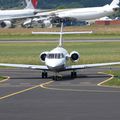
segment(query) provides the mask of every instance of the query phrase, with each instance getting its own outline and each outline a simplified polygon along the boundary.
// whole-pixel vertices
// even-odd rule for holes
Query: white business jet
[[[35,15],[36,14],[40,11],[36,9],[38,1],[39,0],[25,0],[27,5],[24,9],[14,10],[0,10],[0,27],[3,28],[7,28],[12,27],[12,21],[14,20],[28,18],[34,17]]]
[[[33,32],[33,34],[60,34],[60,36],[59,45],[57,47],[50,51],[46,51],[41,53],[40,56],[40,60],[46,64],[43,66],[39,65],[35,65],[19,64],[14,64],[0,63],[0,66],[15,67],[21,68],[25,68],[39,70],[43,71],[42,74],[42,78],[47,78],[48,76],[47,71],[51,71],[55,73],[55,77],[54,75],[53,78],[54,80],[58,80],[60,77],[58,75],[59,72],[66,71],[72,71],[71,73],[71,77],[73,78],[77,77],[77,75],[76,70],[81,69],[83,69],[97,67],[103,66],[116,65],[120,64],[120,62],[103,63],[93,64],[74,65],[68,66],[66,64],[69,59],[73,62],[77,62],[80,58],[80,54],[76,51],[74,51],[69,54],[65,48],[63,48],[63,42],[62,35],[65,34],[84,34],[88,33],[91,34],[92,32],[93,31],[79,32],[62,32],[63,27],[62,26],[61,28],[61,32]],[[61,25],[63,26],[63,24]]]

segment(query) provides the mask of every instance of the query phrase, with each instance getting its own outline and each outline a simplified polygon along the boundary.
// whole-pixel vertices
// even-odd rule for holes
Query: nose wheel
[[[42,78],[47,78],[48,77],[48,73],[44,71],[43,73],[42,71]]]
[[[58,75],[60,76],[53,76],[53,80],[57,81],[62,80],[62,76]]]
[[[53,75],[53,80],[57,81],[62,80],[62,75],[58,74],[60,73],[55,73],[54,77]]]

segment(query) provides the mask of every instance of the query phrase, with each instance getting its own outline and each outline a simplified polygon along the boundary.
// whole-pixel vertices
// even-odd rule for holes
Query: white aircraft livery
[[[20,68],[24,68],[40,70],[42,71],[42,78],[47,78],[48,76],[47,71],[51,71],[55,73],[55,76],[53,76],[54,81],[55,80],[61,79],[60,78],[58,75],[59,72],[66,71],[72,71],[71,73],[71,77],[73,78],[77,77],[77,73],[76,70],[80,69],[84,69],[88,68],[97,67],[103,66],[116,65],[120,64],[120,62],[103,63],[91,64],[76,65],[72,65],[70,66],[66,65],[66,64],[69,59],[73,62],[77,62],[79,60],[80,56],[80,55],[77,51],[73,51],[69,54],[67,50],[63,47],[63,42],[62,35],[65,34],[74,34],[73,32],[62,32],[63,26],[63,24],[62,23],[61,32],[57,33],[59,32],[52,32],[47,34],[59,34],[60,34],[60,36],[59,45],[55,48],[50,51],[45,51],[40,54],[40,60],[46,64],[44,65],[35,65],[19,64],[14,64],[0,63],[0,66],[16,67]],[[47,33],[40,32],[42,33],[39,32],[37,33],[38,32],[33,32],[33,34],[45,34]],[[80,32],[83,34],[84,33],[93,33],[90,31],[91,32],[87,31],[89,32]],[[75,34],[76,34],[81,33],[79,32],[75,32]]]
[[[25,26],[27,26],[28,24],[28,26],[32,24],[32,22],[36,22],[37,24],[37,22],[43,24],[43,26],[48,27],[50,27],[52,23],[52,21],[59,21],[57,20],[62,21],[67,20],[72,18],[74,21],[74,19],[79,21],[99,19],[99,18],[111,15],[119,11],[120,7],[119,8],[119,3],[120,1],[118,0],[114,0],[110,3],[112,4],[108,4],[100,7],[95,7],[79,8],[63,9],[53,10],[49,10],[46,12],[40,12],[36,14],[37,17],[41,17],[40,18],[36,18],[31,20],[24,21],[26,22],[22,25]]]
[[[61,11],[63,10],[59,11],[57,12],[59,13],[56,13],[57,16],[61,18],[65,18],[69,17],[70,18],[74,18],[78,20],[91,20],[100,18],[106,16],[110,15],[115,13],[120,9],[119,4],[120,1],[118,0],[113,0],[111,4],[110,5],[108,4],[104,6],[100,7],[96,7],[80,8],[68,9]]]
[[[4,28],[8,28],[12,26],[12,20],[20,19],[29,18],[35,16],[36,13],[37,15],[38,10],[36,10],[37,5],[38,1],[39,0],[25,0],[27,5],[24,9],[14,10],[0,10],[0,27]]]

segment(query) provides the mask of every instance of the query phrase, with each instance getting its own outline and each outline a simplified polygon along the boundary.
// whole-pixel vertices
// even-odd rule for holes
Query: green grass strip
[[[57,47],[58,43],[56,40],[56,43],[1,43],[0,46],[0,63],[9,63],[33,64],[45,64],[41,62],[39,58],[40,53],[44,52],[45,51],[49,51],[56,47]],[[77,64],[86,64],[95,63],[112,62],[116,62],[120,61],[120,42],[99,43],[77,43],[73,42],[75,43],[64,43],[64,49],[65,47],[67,51],[68,50],[69,53],[73,51],[77,51],[80,53],[81,57],[79,61],[80,62],[74,63]],[[70,62],[70,64],[74,64],[72,63]]]
[[[59,39],[59,36],[57,35],[34,35],[30,34],[24,35],[19,34],[17,35],[13,35],[9,34],[11,35],[0,35],[0,40],[33,40],[42,39],[46,40],[47,38],[47,40],[52,39]],[[86,34],[81,35],[83,34],[79,34],[77,35],[64,35],[64,39],[68,40],[72,38],[73,39],[120,39],[120,34],[88,34],[84,35]]]
[[[114,75],[114,78],[111,80],[105,83],[104,84],[104,85],[111,86],[120,86],[120,71],[109,71],[106,73]]]
[[[4,77],[0,76],[0,81],[6,79],[6,77]]]

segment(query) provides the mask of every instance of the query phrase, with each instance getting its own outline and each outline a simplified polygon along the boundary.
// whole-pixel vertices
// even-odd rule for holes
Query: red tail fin
[[[34,8],[37,8],[38,2],[38,0],[32,0],[32,5],[33,3]]]

